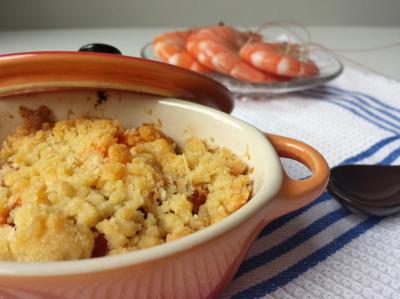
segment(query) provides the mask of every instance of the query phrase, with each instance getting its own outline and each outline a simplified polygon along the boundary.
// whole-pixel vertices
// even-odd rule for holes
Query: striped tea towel
[[[334,199],[329,193],[325,192],[322,196],[304,208],[277,219],[265,228],[254,243],[232,282],[220,298],[400,298],[400,214],[383,218],[368,216],[352,213]],[[267,98],[252,99],[248,98],[237,101],[233,115],[248,122],[265,131],[295,138],[310,144],[322,153],[331,167],[341,164],[400,164],[400,82],[369,73],[363,73],[349,67],[339,78],[327,85],[296,93],[271,99]],[[293,161],[283,160],[285,167],[290,175],[296,177],[303,177],[308,174],[306,169]]]

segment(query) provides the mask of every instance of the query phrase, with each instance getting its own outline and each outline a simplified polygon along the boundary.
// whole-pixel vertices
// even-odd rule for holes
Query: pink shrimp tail
[[[154,54],[163,61],[168,63],[195,71],[200,72],[209,72],[210,70],[198,62],[187,52],[185,47],[186,43],[186,40],[191,33],[191,31],[178,31],[176,32],[168,32],[155,37],[153,42],[153,46]]]
[[[290,53],[287,47],[292,47],[292,51],[298,51],[298,46],[294,45],[278,44],[262,42],[257,42],[255,43],[250,43],[246,44],[241,48],[239,53],[241,58],[256,68],[265,72],[277,75],[289,77],[300,77],[313,76],[317,75],[319,71],[314,62],[308,59],[307,60],[303,60]]]

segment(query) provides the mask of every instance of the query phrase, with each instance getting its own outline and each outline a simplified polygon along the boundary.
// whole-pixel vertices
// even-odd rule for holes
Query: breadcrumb
[[[190,138],[180,153],[176,144],[153,125],[145,124],[135,129],[125,129],[118,121],[109,119],[79,119],[60,121],[43,126],[34,118],[34,130],[24,127],[5,140],[0,151],[0,260],[15,261],[51,261],[80,259],[98,256],[100,251],[104,255],[111,255],[140,249],[175,240],[213,224],[237,210],[249,200],[252,188],[245,163],[227,149],[221,148],[210,150],[203,141],[197,138]],[[107,248],[97,248],[98,244]]]

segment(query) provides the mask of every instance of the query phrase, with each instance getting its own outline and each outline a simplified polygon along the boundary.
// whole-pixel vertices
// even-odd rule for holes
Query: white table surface
[[[52,50],[76,50],[85,44],[95,42],[107,43],[113,45],[121,50],[126,55],[139,56],[141,47],[150,41],[156,34],[166,31],[166,28],[127,28],[111,29],[106,28],[102,29],[39,30],[25,31],[0,31],[0,54],[18,52]],[[312,40],[329,48],[361,49],[390,44],[396,42],[400,42],[400,27],[310,27],[309,29],[312,36]],[[400,46],[387,49],[367,52],[341,52],[340,54],[345,56],[352,60],[389,77],[400,80]],[[341,60],[346,64],[354,64],[347,60]]]

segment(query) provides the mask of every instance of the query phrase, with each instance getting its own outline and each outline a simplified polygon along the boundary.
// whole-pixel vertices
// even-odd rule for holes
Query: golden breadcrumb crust
[[[225,148],[209,149],[201,139],[189,138],[180,153],[175,143],[152,125],[145,124],[135,129],[124,129],[118,121],[107,119],[80,119],[66,120],[40,126],[36,123],[35,130],[20,128],[5,140],[0,151],[0,260],[17,261],[48,261],[82,259],[96,256],[117,254],[149,247],[180,238],[219,221],[244,205],[249,199],[252,189],[245,163]]]

